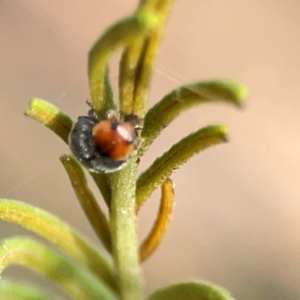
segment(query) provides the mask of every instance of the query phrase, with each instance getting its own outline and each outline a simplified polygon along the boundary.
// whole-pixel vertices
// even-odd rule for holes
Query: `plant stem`
[[[111,229],[113,245],[113,253],[118,276],[119,276],[119,282],[121,298],[123,300],[136,300],[143,299],[142,294],[140,269],[139,265],[138,248],[136,228],[136,214],[135,209],[136,205],[135,200],[136,178],[137,166],[136,161],[136,157],[135,155],[124,169],[111,175],[112,189],[112,200],[110,213]]]

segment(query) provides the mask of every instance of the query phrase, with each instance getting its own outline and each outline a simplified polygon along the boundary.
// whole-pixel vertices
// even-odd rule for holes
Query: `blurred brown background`
[[[185,113],[162,134],[142,161],[141,170],[183,136],[207,124],[222,123],[229,125],[231,143],[213,148],[194,158],[173,176],[176,186],[176,207],[170,230],[161,247],[143,266],[147,294],[154,289],[174,282],[200,278],[220,284],[230,290],[237,299],[250,300],[300,299],[300,220],[300,154],[300,2],[296,0],[279,1],[203,0],[177,0],[167,28],[159,55],[148,105],[150,107],[164,95],[180,83],[201,79],[227,77],[246,83],[251,91],[246,110],[240,111],[220,104],[206,105]],[[85,100],[89,98],[86,71],[86,53],[103,29],[119,18],[132,13],[137,1],[132,0],[90,1],[75,1],[1,0],[0,5],[0,102],[0,152],[0,197],[22,200],[51,211],[97,241],[80,209],[58,157],[69,152],[68,148],[46,128],[22,115],[29,99],[35,96],[47,99],[75,118],[87,110]],[[160,192],[156,192],[139,215],[140,239],[147,233],[155,216]],[[3,274],[21,279],[32,278],[47,287],[49,283],[17,268],[11,268]],[[15,226],[1,223],[0,237],[26,232]],[[118,80],[115,67],[111,76],[115,86]]]

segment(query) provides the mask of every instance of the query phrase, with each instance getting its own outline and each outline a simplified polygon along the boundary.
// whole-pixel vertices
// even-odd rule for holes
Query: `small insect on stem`
[[[139,139],[136,126],[129,121],[125,121],[119,117],[117,112],[113,110],[107,111],[105,119],[101,120],[96,116],[90,103],[86,102],[91,108],[88,112],[88,116],[79,116],[70,133],[69,138],[69,146],[74,156],[87,168],[92,172],[101,173],[109,173],[114,172],[122,168],[128,160],[134,150],[136,150],[139,144]]]

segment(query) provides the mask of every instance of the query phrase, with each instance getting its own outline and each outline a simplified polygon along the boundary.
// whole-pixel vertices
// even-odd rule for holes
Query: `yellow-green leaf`
[[[159,185],[172,175],[171,174],[194,155],[209,147],[226,141],[227,137],[227,129],[223,126],[208,126],[197,131],[182,139],[181,141],[174,145],[160,157],[156,159],[152,165],[144,172],[140,176],[137,181],[136,200],[137,210],[141,207],[144,202]]]
[[[0,283],[0,299],[5,300],[62,300],[62,298],[45,291],[33,286],[19,282],[1,278]]]
[[[188,84],[180,87],[174,90],[168,94],[148,111],[145,117],[144,126],[142,133],[143,142],[142,143],[139,151],[140,155],[144,153],[152,142],[160,133],[167,126],[178,116],[184,111],[196,105],[214,101],[221,101],[241,107],[248,92],[246,86],[232,80],[212,80],[210,81],[205,81]]]
[[[163,289],[158,290],[151,295],[147,300],[234,300],[228,291],[218,286],[209,283],[201,282],[191,282],[187,283],[183,283],[172,285]]]
[[[148,12],[143,12],[122,20],[111,27],[98,39],[90,51],[88,65],[89,82],[92,105],[99,117],[103,117],[109,107],[106,92],[105,75],[109,58],[114,53],[120,48],[125,46],[137,39],[150,33],[157,25],[159,21],[154,13],[147,11]]]
[[[101,299],[112,300],[117,299],[115,293],[101,281],[100,281],[85,269],[77,265],[72,261],[50,248],[31,238],[23,237],[15,237],[0,241],[0,273],[9,266],[14,264],[23,266],[49,279],[55,283],[65,292],[75,299],[82,300],[96,300]]]
[[[73,123],[70,117],[60,111],[57,107],[46,101],[38,98],[33,98],[29,103],[27,108],[25,112],[25,115],[40,122],[50,129],[55,133],[64,141],[68,144],[68,137]]]
[[[0,219],[4,221],[10,222],[21,226],[38,234],[55,245],[72,258],[85,267],[111,287],[116,288],[114,272],[110,259],[91,246],[91,242],[89,242],[75,231],[68,225],[49,213],[28,204],[18,201],[3,199],[0,202]]]
[[[61,111],[57,107],[46,101],[38,98],[33,98],[29,103],[25,113],[27,116],[38,121],[47,127],[56,134],[68,145],[68,139],[73,123],[71,119],[65,114]],[[107,182],[107,178],[105,174],[89,172],[92,176],[104,199],[108,206],[110,202],[110,193],[111,193],[109,184]],[[113,96],[108,81],[108,74],[106,74],[107,87],[106,93],[109,98],[110,104],[110,108],[112,108],[113,102]]]
[[[142,262],[146,260],[158,247],[161,243],[164,236],[168,228],[170,223],[173,210],[174,202],[174,189],[172,180],[168,179],[162,184],[161,189],[161,195],[160,206],[157,218],[151,230],[148,235],[141,244],[139,249],[140,261]]]
[[[88,186],[86,178],[82,168],[80,164],[76,160],[76,159],[69,155],[63,155],[60,159],[67,173],[78,200],[79,200],[80,204],[95,232],[107,250],[111,253],[111,238],[109,226],[106,216],[102,210],[92,192]]]

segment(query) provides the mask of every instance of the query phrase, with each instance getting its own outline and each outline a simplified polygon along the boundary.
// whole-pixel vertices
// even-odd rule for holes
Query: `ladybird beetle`
[[[111,110],[106,113],[106,118],[102,120],[98,119],[94,113],[93,108],[88,112],[88,116],[79,116],[70,133],[69,138],[69,145],[72,152],[79,161],[92,172],[101,173],[109,173],[117,171],[123,167],[133,151],[137,148],[138,143],[138,139],[135,128],[129,123],[119,119],[116,112]]]

